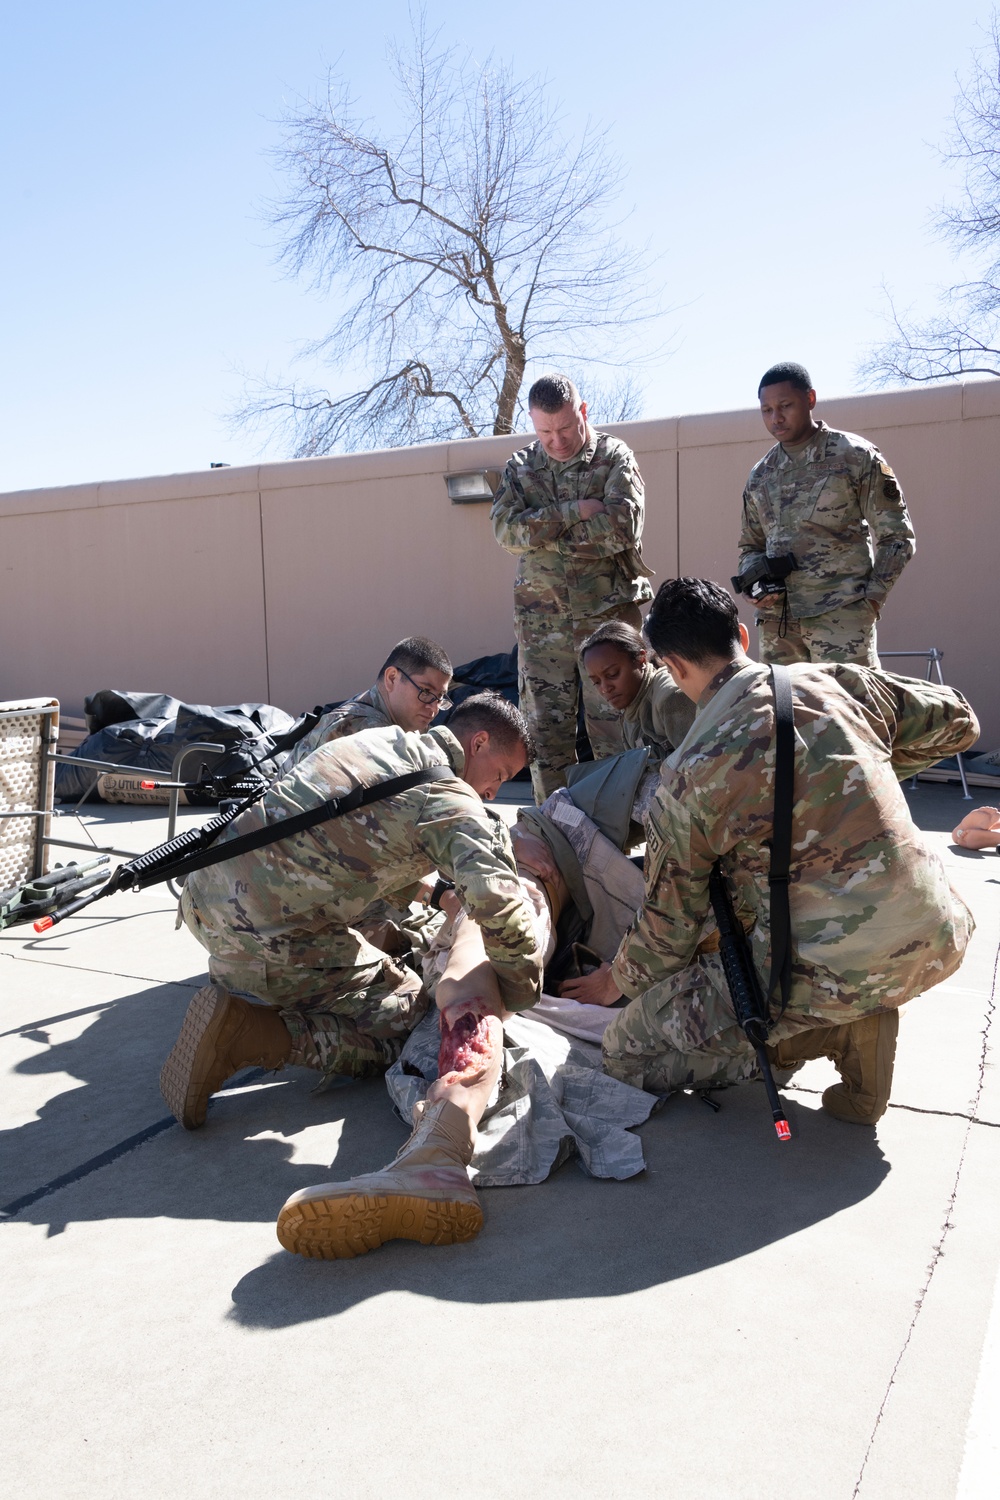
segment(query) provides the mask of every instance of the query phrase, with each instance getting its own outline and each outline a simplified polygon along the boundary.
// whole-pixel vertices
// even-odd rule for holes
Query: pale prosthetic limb
[[[477,1127],[498,1082],[503,1059],[502,1006],[497,978],[487,959],[480,929],[469,918],[456,918],[455,937],[435,993],[442,1024],[441,1060],[446,1069],[429,1090],[410,1137],[391,1164],[380,1171],[340,1183],[329,1183],[295,1193],[283,1206],[277,1222],[277,1237],[286,1249],[312,1258],[352,1258],[395,1238],[408,1238],[423,1244],[451,1244],[475,1238],[483,1222],[482,1210],[466,1169],[474,1151]]]

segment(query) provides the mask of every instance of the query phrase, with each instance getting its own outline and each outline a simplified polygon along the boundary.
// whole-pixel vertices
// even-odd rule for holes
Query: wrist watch
[[[454,881],[439,877],[431,893],[429,900],[429,904],[436,909],[441,910],[440,901],[442,895],[446,891],[455,889],[455,885]]]

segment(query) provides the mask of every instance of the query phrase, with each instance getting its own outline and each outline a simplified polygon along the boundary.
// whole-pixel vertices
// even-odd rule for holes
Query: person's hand
[[[453,921],[463,909],[462,903],[455,889],[447,889],[442,892],[438,902],[439,909],[444,912],[449,920]]]
[[[607,509],[603,500],[596,498],[584,498],[577,502],[581,520],[588,520],[599,514],[605,514]]]
[[[610,963],[603,963],[590,974],[579,978],[565,980],[560,987],[560,996],[581,1003],[606,1007],[615,1004],[621,997],[621,993],[617,988],[612,977]]]
[[[1000,844],[1000,810],[993,807],[982,807],[967,814],[952,833],[953,842],[962,848],[977,850],[995,848]]]
[[[420,880],[413,898],[419,905],[428,906],[437,883],[437,874]]]
[[[550,848],[544,840],[528,833],[517,831],[516,826],[512,833],[512,840],[515,859],[518,867],[536,875],[543,880],[554,881],[558,872]]]

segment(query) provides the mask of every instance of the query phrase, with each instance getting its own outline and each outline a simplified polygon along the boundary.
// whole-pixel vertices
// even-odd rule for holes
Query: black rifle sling
[[[789,900],[793,796],[794,790],[794,718],[790,675],[786,667],[772,663],[770,667],[774,697],[776,746],[773,826],[769,867],[771,966],[767,995],[768,1007],[775,1001],[776,991],[780,990],[781,1001],[779,1014],[784,1012],[789,1002],[791,979],[791,930]]]
[[[458,779],[457,774],[450,766],[435,766],[410,772],[367,787],[356,787],[340,798],[328,799],[313,808],[183,858],[155,875],[151,883],[180,878],[192,872],[291,837],[323,822],[331,820],[406,791],[415,786],[436,781]]]

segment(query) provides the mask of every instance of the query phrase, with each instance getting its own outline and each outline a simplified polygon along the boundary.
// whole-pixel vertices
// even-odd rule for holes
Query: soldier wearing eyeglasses
[[[369,729],[395,725],[409,732],[424,733],[438,714],[452,706],[446,694],[451,682],[452,665],[444,649],[424,637],[409,637],[395,645],[383,665],[373,686],[355,698],[343,702],[322,717],[313,730],[294,747],[284,766],[286,773],[323,744]]]

